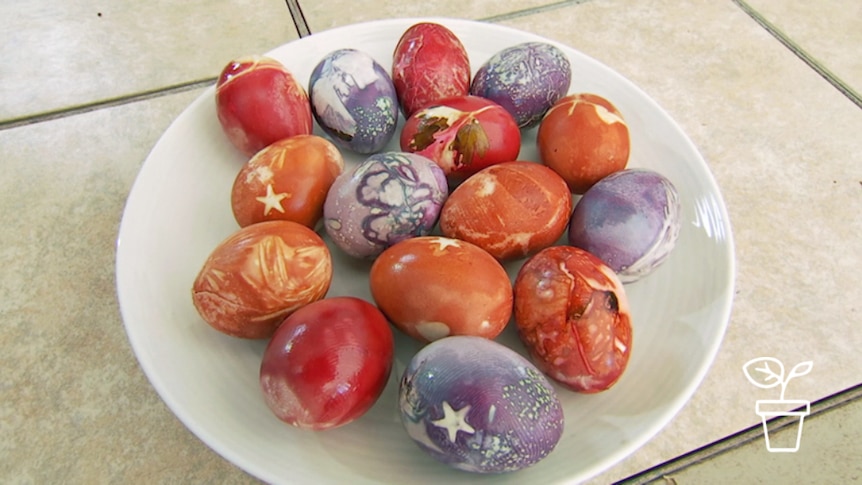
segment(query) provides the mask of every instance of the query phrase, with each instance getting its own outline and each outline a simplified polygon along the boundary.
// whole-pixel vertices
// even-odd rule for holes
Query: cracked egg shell
[[[443,204],[448,195],[448,185],[442,169],[429,159],[415,154],[396,152],[387,152],[372,155],[352,170],[340,174],[331,186],[324,203],[324,226],[328,235],[338,247],[350,256],[363,259],[373,259],[389,246],[406,239],[429,234],[436,223]]]
[[[681,226],[681,211],[678,193],[674,185],[663,175],[647,169],[627,169],[607,176],[591,187],[581,198],[576,205],[572,216],[568,234],[570,244],[586,250],[597,256],[613,269],[624,283],[633,282],[646,276],[665,261],[674,248]]]
[[[516,471],[533,465],[548,456],[558,443],[564,428],[563,411],[554,388],[543,374],[525,358],[502,344],[478,337],[454,336],[435,341],[419,351],[404,370],[399,388],[399,406],[402,424],[409,435],[420,448],[434,458],[454,468],[475,473],[499,473]]]
[[[323,298],[329,289],[333,273],[331,255],[323,240],[312,230],[296,222],[277,220],[258,223],[237,230],[218,245],[208,257],[193,283],[192,294],[194,305],[201,317],[215,329],[231,336],[254,339],[270,338],[284,318],[300,307]]]
[[[395,134],[398,117],[398,102],[394,85],[387,71],[369,54],[353,49],[339,49],[328,54],[319,62],[310,75],[309,91],[312,113],[316,121],[337,146],[363,154],[369,154],[380,151]]]
[[[420,341],[428,342],[452,335],[470,335],[494,339],[507,325],[512,313],[512,285],[506,270],[493,256],[477,246],[467,242],[444,237],[427,236],[408,239],[396,244],[381,253],[372,265],[369,276],[371,294],[380,309],[399,330]]]
[[[551,246],[534,255],[520,268],[514,283],[514,314],[519,336],[529,351],[533,361],[545,374],[573,391],[588,393],[604,391],[616,383],[627,366],[631,354],[632,340],[631,314],[625,289],[613,270],[591,253],[572,246]]]

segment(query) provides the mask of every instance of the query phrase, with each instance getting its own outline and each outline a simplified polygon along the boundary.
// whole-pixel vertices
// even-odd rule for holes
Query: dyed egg
[[[354,257],[372,259],[389,246],[406,239],[429,234],[436,223],[443,204],[448,195],[448,185],[442,169],[429,159],[415,154],[396,152],[387,152],[370,156],[353,170],[339,175],[331,186],[324,204],[324,225],[326,232],[335,244],[346,253]]]
[[[235,232],[218,245],[208,257],[193,284],[192,293],[194,305],[201,317],[215,329],[231,336],[256,339],[269,338],[286,317],[299,308],[324,297],[329,288],[333,273],[331,256],[325,243],[316,233],[307,227],[291,221],[275,220],[252,224]]]
[[[598,95],[586,93],[569,95],[557,102],[547,113],[540,125],[537,134],[537,143],[541,161],[562,176],[574,193],[582,194],[594,184],[611,173],[624,169],[628,163],[630,152],[630,137],[627,124],[618,109],[608,100]]]
[[[479,68],[474,77],[469,94],[486,98],[502,106],[511,113],[520,128],[529,128],[537,125],[550,107],[567,93],[570,86],[572,74],[570,61],[560,49],[550,44],[542,42],[527,42],[506,48],[494,55]]]
[[[470,243],[450,238],[428,236],[405,240],[385,250],[373,263],[369,275],[371,294],[378,307],[398,329],[417,340],[428,342],[452,335],[470,335],[493,339],[504,329],[512,314],[512,286],[508,274],[500,263],[484,250]]]
[[[367,412],[378,399],[388,381],[393,361],[394,343],[392,331],[383,314],[372,304],[355,297],[335,297],[317,301],[303,307],[292,314],[280,325],[264,351],[259,372],[260,384],[265,403],[280,420],[299,428],[318,430],[332,429],[353,421]]]
[[[554,389],[545,377],[526,359],[512,350],[496,342],[478,337],[456,336],[442,339],[427,345],[414,356],[404,371],[399,388],[399,405],[402,423],[408,434],[420,448],[436,459],[457,469],[479,473],[497,473],[517,471],[535,464],[550,454],[560,440],[564,426],[563,410]]]
[[[645,169],[629,169],[610,174],[591,187],[581,198],[574,209],[568,234],[570,244],[591,252],[612,268],[623,282],[633,282],[647,275],[664,262],[673,249],[678,238],[681,224],[680,205],[677,190],[667,178],[653,171]]]
[[[572,196],[564,180],[552,170],[540,164],[522,161],[514,161],[490,166],[470,177],[454,190],[444,205],[440,217],[440,228],[444,235],[473,243],[490,253],[494,257],[501,260],[523,257],[553,244],[564,234],[572,208]]]
[[[513,118],[505,109],[493,102],[480,97],[467,95],[446,98],[427,108],[415,112],[405,123],[400,136],[401,150],[422,155],[436,162],[443,170],[449,180],[454,184],[490,165],[516,160],[521,148],[521,133]]]
[[[631,316],[624,287],[613,271],[594,255],[573,246],[552,246],[541,251],[529,259],[520,269],[514,283],[514,312],[518,333],[538,368],[571,390],[587,393],[596,393],[610,388],[619,378],[627,366],[631,352],[632,340]]]
[[[258,152],[244,165],[235,178],[231,196],[232,211],[238,224],[242,227],[267,220],[289,220],[300,223],[313,229],[323,215],[323,205],[330,186],[343,170],[344,164],[341,154],[332,143],[321,137],[313,135],[298,135],[277,141]]]
[[[309,94],[313,116],[324,132],[328,134],[336,145],[363,154],[369,154],[381,150],[394,135],[398,118],[398,105],[395,88],[387,71],[368,54],[354,49],[339,49],[325,56],[312,71],[309,83]]]
[[[306,91],[289,70],[277,60],[264,56],[247,56],[229,62],[223,69],[217,81],[215,90],[216,112],[224,133],[232,144],[245,155],[249,157],[268,145],[283,138],[312,132],[313,125],[311,109]]]
[[[392,79],[396,90],[400,106],[405,116],[408,117],[418,110],[429,106],[441,99],[454,96],[463,96],[469,93],[471,74],[468,53],[456,35],[447,28],[437,23],[422,22],[413,25],[405,31],[397,44],[393,54]]]

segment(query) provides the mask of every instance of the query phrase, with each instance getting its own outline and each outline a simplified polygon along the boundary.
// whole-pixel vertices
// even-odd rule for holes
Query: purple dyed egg
[[[576,204],[570,223],[568,235],[570,244],[592,253],[613,269],[624,283],[633,282],[649,274],[666,259],[674,247],[679,235],[681,221],[679,197],[674,185],[665,177],[653,171],[645,169],[627,169],[612,174],[602,179],[590,188]]]
[[[564,427],[563,411],[555,390],[544,375],[528,360],[505,346],[491,340],[473,336],[453,336],[434,341],[423,348],[414,356],[403,373],[399,389],[399,407],[403,424],[409,436],[428,454],[454,468],[477,473],[498,473],[515,471],[531,466],[546,457],[556,447]]]
[[[510,113],[521,128],[530,128],[538,125],[544,115],[554,103],[567,94],[571,81],[571,64],[564,52],[552,45],[542,42],[528,42],[505,48],[493,56],[481,66],[475,75],[470,90],[470,94],[486,98],[502,106]]]
[[[408,238],[428,235],[436,223],[443,204],[448,196],[448,186],[444,172],[436,163],[421,155],[399,152],[386,152],[370,156],[353,170],[344,172],[338,176],[330,188],[324,204],[324,228],[334,243],[347,254],[358,258],[373,259],[388,247]]]
[[[329,135],[337,146],[363,154],[368,154],[380,151],[394,135],[398,118],[398,105],[395,88],[388,72],[369,55],[354,49],[340,49],[329,54],[321,60],[312,72],[309,83],[309,96],[314,117],[324,132]]]

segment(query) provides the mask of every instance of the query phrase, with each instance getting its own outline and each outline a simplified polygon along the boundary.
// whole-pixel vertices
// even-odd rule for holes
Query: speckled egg
[[[309,96],[311,100],[312,114],[323,131],[330,136],[336,145],[363,154],[368,154],[380,151],[394,135],[398,118],[398,105],[395,88],[387,71],[368,54],[354,49],[340,49],[329,54],[322,59],[311,73],[309,84]]]
[[[473,336],[453,336],[432,342],[418,352],[404,371],[399,388],[399,405],[402,422],[408,434],[420,448],[436,459],[460,470],[479,473],[499,473],[516,471],[533,465],[550,454],[560,439],[564,426],[563,411],[555,391],[545,376],[525,358],[495,341]]]
[[[351,171],[347,171],[338,176],[331,187],[324,204],[324,225],[327,234],[338,247],[351,256],[366,259],[373,259],[385,249],[405,239],[429,234],[436,222],[443,204],[448,196],[448,185],[442,169],[432,161],[420,155],[400,152],[386,152],[372,155]]]
[[[560,49],[548,43],[535,41],[518,44],[504,49],[494,55],[478,69],[471,85],[470,94],[486,98],[504,107],[513,116],[520,128],[530,128],[538,125],[544,115],[552,105],[566,94],[570,86],[572,74],[570,61]]]
[[[665,260],[671,252],[678,238],[681,224],[679,195],[673,184],[663,175],[647,169],[627,169],[612,174],[602,179],[588,190],[576,204],[570,223],[568,236],[570,244],[592,253],[613,269],[624,283],[635,281],[649,274]]]

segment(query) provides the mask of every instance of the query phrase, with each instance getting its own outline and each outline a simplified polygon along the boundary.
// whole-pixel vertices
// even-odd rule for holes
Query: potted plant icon
[[[761,417],[765,436],[767,451],[772,452],[796,452],[799,448],[803,426],[804,417],[810,414],[810,402],[803,400],[785,400],[786,387],[791,379],[808,374],[811,370],[813,365],[811,361],[802,362],[793,367],[786,377],[784,367],[780,360],[772,357],[759,357],[749,361],[743,366],[743,370],[748,380],[756,386],[765,389],[781,386],[780,400],[756,400],[756,413]],[[795,442],[792,446],[772,446],[767,422],[776,417],[799,417]]]

